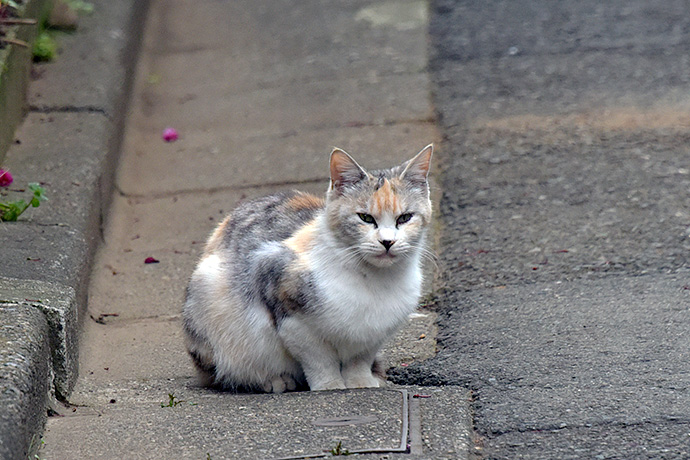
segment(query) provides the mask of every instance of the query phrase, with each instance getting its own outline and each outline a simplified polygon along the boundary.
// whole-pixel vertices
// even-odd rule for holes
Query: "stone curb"
[[[0,164],[2,164],[5,154],[12,140],[14,131],[20,123],[26,111],[26,95],[29,84],[31,63],[31,48],[8,44],[5,48],[0,49]],[[3,27],[8,39],[16,38],[32,45],[37,34],[38,26],[34,25],[23,25],[19,26]],[[48,9],[52,3],[50,0],[28,0],[21,8],[20,14],[22,18],[40,18],[46,15]]]
[[[47,338],[50,348],[46,357],[42,360],[46,363],[52,363],[53,381],[53,389],[56,394],[63,395],[69,390],[73,379],[76,379],[78,358],[77,349],[77,335],[73,331],[78,330],[76,297],[74,289],[55,283],[29,280],[0,278],[0,309],[5,303],[21,305],[43,313],[48,325],[48,331],[41,336]]]
[[[10,198],[25,198],[21,192],[28,182],[42,182],[49,200],[36,209],[31,208],[14,223],[0,223],[0,244],[3,262],[0,266],[0,331],[18,334],[12,341],[0,334],[0,367],[19,359],[23,365],[0,371],[2,413],[6,413],[0,420],[0,458],[24,458],[34,448],[46,419],[49,390],[62,400],[68,397],[78,374],[78,336],[85,312],[90,267],[110,200],[126,112],[148,1],[132,0],[118,2],[92,1],[95,13],[81,17],[77,32],[59,37],[60,51],[55,63],[34,66],[34,79],[29,88],[29,113],[16,133],[2,166],[12,171],[15,181],[10,188]],[[21,333],[14,330],[16,324],[22,324]],[[20,434],[17,425],[25,428]]]
[[[0,302],[0,408],[0,459],[25,459],[39,447],[40,433],[45,421],[51,376],[50,358],[49,329],[45,318],[40,311],[24,302],[4,302]]]

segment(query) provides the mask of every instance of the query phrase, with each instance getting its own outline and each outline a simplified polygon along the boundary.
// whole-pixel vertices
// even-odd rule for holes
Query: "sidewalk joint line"
[[[124,198],[145,199],[160,199],[182,195],[205,194],[214,194],[233,191],[251,190],[272,187],[287,187],[310,184],[324,183],[324,191],[326,186],[325,184],[328,180],[328,177],[317,178],[290,181],[268,182],[261,184],[252,184],[214,187],[205,189],[204,188],[192,189],[184,189],[173,191],[169,191],[145,193],[128,193],[122,190],[119,184],[115,186],[117,193]]]
[[[46,114],[57,113],[94,113],[106,115],[109,118],[107,111],[101,107],[90,105],[81,106],[67,105],[62,106],[38,105],[29,105],[29,112]]]

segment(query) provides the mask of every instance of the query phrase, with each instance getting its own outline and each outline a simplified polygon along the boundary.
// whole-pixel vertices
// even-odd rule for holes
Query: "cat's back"
[[[255,250],[265,242],[274,241],[282,241],[288,238],[303,226],[312,221],[325,205],[323,199],[310,194],[297,191],[285,191],[242,202],[234,209],[216,229],[208,240],[205,251],[206,255],[228,250],[239,256],[245,255]]]

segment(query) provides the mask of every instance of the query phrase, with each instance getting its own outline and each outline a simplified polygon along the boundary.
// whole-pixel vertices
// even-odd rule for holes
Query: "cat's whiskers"
[[[417,253],[421,256],[422,259],[433,264],[435,268],[438,268],[438,257],[434,251],[430,250],[426,244],[423,243],[415,245],[409,244],[409,250],[407,250],[401,255],[406,258],[410,258]]]
[[[344,249],[345,254],[342,260],[344,265],[348,265],[352,262],[356,262],[355,263],[352,268],[359,268],[364,261],[364,255],[360,247],[356,246],[351,246]]]

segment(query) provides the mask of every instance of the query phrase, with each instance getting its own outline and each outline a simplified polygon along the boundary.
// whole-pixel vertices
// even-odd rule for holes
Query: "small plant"
[[[347,449],[343,449],[342,445],[342,441],[339,441],[336,446],[329,451],[329,453],[333,456],[347,456],[352,454]]]
[[[45,441],[41,437],[40,440],[35,433],[31,439],[29,447],[29,452],[36,451],[42,449],[45,445]],[[30,453],[26,460],[43,460],[37,453],[30,457]],[[39,445],[36,440],[39,439]]]
[[[38,207],[42,201],[47,200],[44,188],[37,183],[30,183],[27,187],[32,191],[33,195],[31,199],[28,203],[22,199],[14,201],[4,202],[0,202],[0,221],[16,221],[20,215],[30,207]]]
[[[176,407],[181,404],[186,403],[193,406],[197,405],[196,403],[188,402],[184,400],[177,399],[177,397],[172,393],[168,393],[168,397],[169,399],[167,403],[163,402],[160,403],[160,404],[162,408],[169,407]]]
[[[161,407],[175,407],[185,401],[180,400],[177,400],[173,393],[168,393],[169,400],[167,404],[165,402],[161,402]]]
[[[57,52],[57,45],[53,37],[45,29],[39,33],[36,39],[32,50],[33,60],[36,62],[52,61],[55,57]]]

